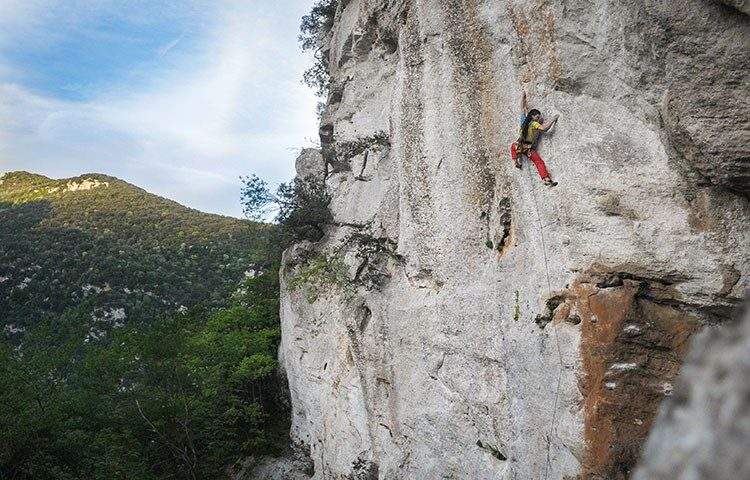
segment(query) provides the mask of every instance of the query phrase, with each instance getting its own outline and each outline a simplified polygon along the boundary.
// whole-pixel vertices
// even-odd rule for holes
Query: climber
[[[560,115],[556,115],[550,120],[545,122],[539,110],[535,109],[529,110],[525,90],[522,95],[522,107],[523,113],[520,118],[521,122],[519,137],[510,147],[511,157],[517,168],[521,169],[521,163],[519,155],[525,155],[533,162],[543,182],[548,186],[552,187],[558,184],[551,179],[544,162],[535,148],[538,131],[547,132],[557,121]]]

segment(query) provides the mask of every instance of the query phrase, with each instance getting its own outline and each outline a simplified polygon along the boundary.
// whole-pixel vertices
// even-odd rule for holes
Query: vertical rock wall
[[[335,221],[320,244],[300,244],[286,252],[283,270],[281,360],[288,376],[293,407],[292,437],[311,455],[317,479],[627,479],[661,400],[670,395],[691,335],[705,325],[725,322],[750,283],[748,94],[750,21],[742,9],[707,0],[654,1],[576,0],[352,0],[340,2],[334,27],[325,46],[332,75],[331,92],[321,124],[322,158],[308,153],[297,168],[306,174],[325,171]],[[521,88],[528,90],[531,105],[561,120],[538,148],[559,186],[545,188],[528,162],[518,172],[506,152],[517,131]],[[389,141],[372,140],[382,131]]]

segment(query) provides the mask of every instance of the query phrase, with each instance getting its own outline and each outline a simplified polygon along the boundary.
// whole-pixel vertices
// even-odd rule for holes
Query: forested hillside
[[[0,176],[0,360],[0,479],[57,480],[92,479],[226,479],[234,466],[251,456],[278,453],[286,442],[289,423],[283,384],[276,375],[279,332],[278,272],[281,249],[275,226],[202,213],[143,191],[115,178],[95,174],[59,181],[22,171]]]
[[[91,174],[69,179],[55,180],[24,172],[12,172],[0,178],[0,323],[15,331],[32,325],[46,317],[60,315],[72,308],[82,308],[104,321],[120,321],[131,317],[140,319],[152,315],[199,305],[210,307],[225,305],[229,293],[235,289],[246,271],[266,258],[258,235],[267,227],[246,221],[198,212],[152,194],[113,177]]]

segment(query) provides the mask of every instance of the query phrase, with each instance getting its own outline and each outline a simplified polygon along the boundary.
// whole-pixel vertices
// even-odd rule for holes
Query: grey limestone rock
[[[293,439],[308,450],[316,479],[625,479],[630,475],[661,401],[670,395],[691,335],[708,324],[721,324],[729,319],[750,284],[750,204],[748,200],[748,101],[750,19],[742,2],[732,7],[713,0],[352,0],[340,3],[326,46],[333,85],[320,129],[334,220],[321,243],[299,245],[286,252],[282,272],[282,342],[279,354],[290,383]],[[507,152],[517,133],[521,89],[527,90],[531,106],[561,118],[537,148],[559,185],[551,189],[543,186],[530,162],[515,170]],[[334,157],[337,145],[367,138],[385,131],[389,144],[357,150],[353,158]]]
[[[325,165],[319,149],[311,148],[306,148],[301,151],[296,160],[295,167],[298,178],[318,177],[322,178],[325,173]]]

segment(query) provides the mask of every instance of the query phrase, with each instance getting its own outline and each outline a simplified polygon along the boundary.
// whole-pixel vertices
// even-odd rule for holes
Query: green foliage
[[[354,278],[355,285],[371,290],[378,290],[383,287],[390,277],[389,266],[396,265],[403,265],[403,258],[397,252],[397,244],[390,239],[381,237],[377,238],[365,230],[361,230],[349,234],[344,240],[344,248],[351,248],[360,263]]]
[[[323,40],[332,28],[339,0],[319,0],[314,5],[309,14],[303,16],[300,27],[300,34],[298,38],[303,51],[314,50],[315,64],[303,74],[303,80],[305,84],[314,89],[319,96],[325,95],[329,88],[330,78],[327,57],[320,47]]]
[[[272,233],[270,227],[251,222],[198,212],[154,195],[114,178],[100,175],[85,175],[76,179],[54,180],[38,175],[17,172],[4,175],[0,188],[0,244],[0,327],[10,324],[20,327],[29,327],[46,318],[55,318],[85,302],[91,306],[90,312],[123,308],[128,320],[150,318],[178,309],[202,304],[211,307],[221,307],[251,264],[266,262],[267,253],[264,238]],[[87,190],[72,190],[68,187],[86,180],[101,184]]]
[[[332,215],[329,208],[331,198],[326,190],[324,180],[312,177],[304,179],[296,179],[287,184],[282,184],[279,188],[277,194],[279,209],[277,220],[284,230],[296,240],[304,239],[314,241],[320,240],[324,236],[323,226],[332,220]]]
[[[338,4],[338,0],[318,0],[311,9],[310,13],[302,17],[300,28],[301,33],[298,38],[303,50],[307,51],[318,47],[318,43],[322,37],[326,35],[332,28],[336,11]]]
[[[325,97],[330,88],[330,75],[327,60],[321,52],[315,52],[315,63],[309,68],[303,72],[303,83],[314,90],[316,95],[319,97]]]
[[[318,241],[324,236],[323,226],[333,220],[329,207],[332,197],[327,193],[323,179],[312,177],[301,179],[296,179],[289,183],[281,184],[275,193],[271,193],[266,182],[254,175],[242,178],[244,185],[241,193],[245,214],[251,218],[259,218],[276,209],[275,221],[281,228],[279,241],[282,245],[287,246],[294,242],[302,240]]]
[[[276,202],[276,196],[270,192],[270,188],[267,182],[255,175],[240,178],[243,183],[242,194],[243,212],[248,219],[259,221],[265,219],[269,214]]]
[[[372,149],[378,149],[390,146],[390,140],[387,133],[383,131],[379,131],[372,135],[359,138],[353,141],[341,142],[336,142],[335,147],[336,159],[339,161],[347,161],[355,156]]]
[[[342,242],[342,248],[353,247],[358,258],[364,261],[369,261],[374,257],[382,256],[389,257],[398,262],[402,262],[402,258],[396,254],[397,243],[392,240],[382,237],[376,238],[367,230],[364,229],[359,231],[355,231],[347,235]],[[369,230],[370,223],[365,227]]]
[[[365,228],[348,234],[341,243],[329,253],[323,253],[309,257],[293,276],[289,283],[289,289],[303,289],[308,301],[314,302],[323,295],[334,290],[348,298],[353,296],[357,287],[369,289],[380,289],[390,276],[387,264],[403,264],[403,258],[396,253],[396,243],[386,238],[375,238]],[[347,254],[352,254],[358,261],[356,272],[352,275],[343,259]]]
[[[0,479],[95,479],[227,479],[227,468],[248,455],[278,452],[287,441],[289,413],[284,409],[277,371],[276,353],[280,335],[279,321],[278,272],[281,248],[276,227],[196,212],[110,177],[92,175],[61,181],[21,172],[5,175],[0,184],[0,325],[5,327],[0,349]],[[244,276],[251,265],[256,275]]]
[[[348,273],[346,266],[338,255],[323,255],[316,256],[309,260],[305,266],[290,280],[289,285],[290,289],[294,290],[302,288],[309,302],[314,302],[323,295],[332,289],[336,289],[347,297],[354,293],[354,285],[350,279]]]
[[[0,342],[0,442],[0,478],[29,479],[212,479],[227,478],[227,467],[248,455],[278,453],[285,443],[289,415],[282,407],[275,355],[280,337],[277,308],[279,294],[274,290],[272,299],[265,297],[272,285],[279,284],[275,268],[246,282],[247,293],[237,304],[208,315],[199,310],[150,322],[130,323],[98,341],[90,336],[91,318],[84,307],[69,311],[57,320],[46,320],[29,329],[21,344],[15,347],[8,342]]]

